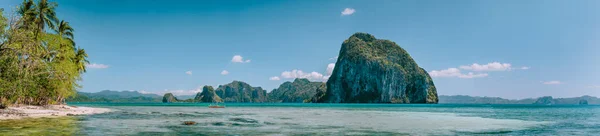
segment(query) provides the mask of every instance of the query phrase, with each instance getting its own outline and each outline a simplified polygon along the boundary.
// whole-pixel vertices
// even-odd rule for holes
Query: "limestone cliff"
[[[163,97],[162,103],[163,101],[163,103],[167,103],[178,102],[177,98],[171,93],[166,93]]]
[[[197,93],[197,94],[194,99],[197,102],[222,102],[222,100],[216,93],[213,87],[211,86],[204,86],[202,92]]]
[[[402,48],[392,41],[377,39],[372,35],[365,33],[356,33],[346,40],[342,44],[335,67],[331,76],[327,82],[327,90],[324,97],[317,101],[332,103],[438,103],[437,92],[432,80],[428,73],[418,65],[408,53]]]
[[[252,103],[267,102],[267,95],[266,90],[265,90],[260,87],[253,87],[246,83],[239,81],[233,81],[232,83],[221,85],[215,90],[215,93],[225,102],[236,102],[245,103],[249,102]]]
[[[325,83],[321,82],[311,82],[307,79],[302,78],[298,78],[291,82],[285,82],[275,89],[268,94],[269,98],[270,98],[271,102],[297,103],[308,102],[310,102],[313,96],[315,96],[317,88]]]

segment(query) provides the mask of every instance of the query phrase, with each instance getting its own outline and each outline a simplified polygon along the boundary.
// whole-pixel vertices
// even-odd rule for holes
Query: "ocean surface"
[[[139,135],[143,136],[162,135],[477,135],[600,135],[600,106],[594,105],[470,105],[448,104],[283,104],[240,104],[225,104],[227,108],[219,109],[208,108],[209,103],[173,103],[169,104],[157,103],[79,103],[69,105],[109,108],[114,111],[107,113],[83,116],[0,121],[0,135],[91,135],[95,136],[112,135]],[[183,125],[183,121],[195,121],[196,125]]]

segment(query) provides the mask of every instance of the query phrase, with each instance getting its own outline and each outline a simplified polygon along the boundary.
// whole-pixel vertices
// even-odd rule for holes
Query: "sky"
[[[527,1],[515,0],[493,1],[469,0],[448,1],[436,0],[381,0],[377,1],[355,0],[270,0],[252,1],[216,0],[117,0],[55,0],[58,4],[57,11],[58,17],[69,22],[75,29],[75,42],[88,52],[90,63],[81,83],[83,92],[97,92],[103,90],[129,90],[160,94],[172,92],[178,95],[190,95],[200,91],[203,85],[219,86],[237,80],[246,82],[253,86],[259,86],[268,91],[278,87],[281,83],[300,77],[308,78],[314,81],[325,81],[333,67],[343,41],[356,32],[367,32],[379,39],[392,40],[408,51],[415,61],[432,75],[439,95],[458,95],[491,96],[515,99],[545,96],[572,97],[585,95],[600,96],[600,54],[600,7],[600,1],[590,0],[571,1],[557,0],[535,0]],[[21,0],[2,0],[0,6],[5,9],[5,16],[9,16]]]

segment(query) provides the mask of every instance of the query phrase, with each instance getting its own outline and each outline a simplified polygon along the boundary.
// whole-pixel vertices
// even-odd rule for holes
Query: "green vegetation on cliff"
[[[252,102],[256,103],[263,102],[267,102],[267,95],[266,90],[265,90],[260,87],[253,87],[248,84],[244,82],[238,81],[233,81],[232,83],[221,85],[215,90],[216,94],[225,102]]]
[[[167,103],[178,102],[179,100],[171,93],[166,93],[163,97],[162,101],[163,103]]]
[[[291,82],[285,82],[275,89],[268,94],[269,98],[271,102],[297,103],[307,102],[311,102],[313,97],[314,97],[317,92],[317,88],[325,83],[321,82],[310,82],[308,79],[298,78]]]
[[[163,97],[162,102],[164,103],[168,103],[183,102],[197,102],[197,101],[193,99],[189,99],[181,100],[177,99],[172,93],[166,93]]]
[[[197,93],[196,97],[194,99],[195,101],[200,102],[222,102],[222,100],[216,93],[213,87],[211,86],[204,86],[202,92]]]
[[[335,103],[438,103],[437,91],[430,76],[424,69],[420,68],[408,53],[394,42],[387,40],[380,40],[369,34],[365,33],[356,33],[343,42],[335,67],[331,76],[327,82],[327,90],[325,96],[317,101]]]

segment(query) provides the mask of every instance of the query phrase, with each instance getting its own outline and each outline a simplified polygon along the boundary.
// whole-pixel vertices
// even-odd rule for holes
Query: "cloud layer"
[[[562,84],[562,82],[560,81],[554,80],[552,81],[548,81],[542,82],[543,84],[550,85],[555,85]]]
[[[301,78],[305,78],[309,80],[316,81],[326,81],[326,78],[325,80],[324,75],[318,72],[310,72],[308,73],[301,70],[293,69],[295,70],[289,71],[285,71],[281,73],[281,77],[284,78],[290,79]]]
[[[467,78],[476,78],[485,77],[489,75],[486,73],[480,73],[476,74],[472,72],[470,72],[466,74],[461,73],[461,72],[459,69],[455,68],[449,68],[447,69],[438,71],[434,70],[430,72],[429,71],[430,76],[435,77],[450,77]]]
[[[104,64],[99,64],[94,63],[90,64],[86,64],[87,69],[88,68],[95,69],[102,69],[109,68],[109,66]]]
[[[448,77],[469,78],[477,78],[486,77],[490,74],[484,72],[503,71],[510,71],[513,69],[511,63],[490,62],[492,63],[482,64],[474,63],[470,65],[462,65],[457,68],[450,68],[443,70],[434,70],[430,72],[429,71],[430,76],[435,77]],[[526,70],[531,68],[529,67],[523,66],[525,67],[518,68],[516,69]],[[465,74],[460,70],[473,71]]]
[[[489,64],[482,65],[475,63],[471,65],[467,66],[460,66],[459,68],[466,70],[479,71],[506,71],[511,69],[511,64],[507,63],[491,62],[493,63],[487,63]]]
[[[192,75],[193,74],[192,71],[186,71],[185,73],[188,75]]]
[[[268,79],[276,81],[282,79],[280,78],[286,79],[305,78],[312,81],[318,81],[323,82],[327,81],[331,74],[335,66],[335,63],[329,63],[325,71],[326,74],[323,74],[318,72],[312,71],[314,72],[305,72],[301,70],[295,69],[294,69],[290,71],[283,71],[279,77],[277,76],[271,77]]]

